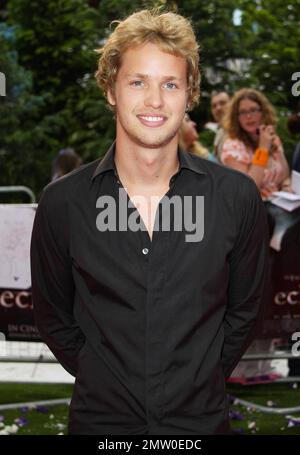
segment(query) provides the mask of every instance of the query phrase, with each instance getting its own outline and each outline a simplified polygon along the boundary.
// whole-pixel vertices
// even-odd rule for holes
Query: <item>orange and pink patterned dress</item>
[[[271,199],[273,193],[280,190],[282,182],[286,177],[284,166],[281,160],[276,159],[271,156],[268,161],[268,165],[265,172],[265,177],[259,189],[263,200],[267,200]],[[228,158],[232,158],[236,159],[239,163],[243,163],[249,168],[251,164],[254,153],[252,149],[246,146],[244,142],[240,141],[239,139],[235,139],[227,138],[224,142],[221,153],[221,161],[226,167]],[[271,169],[276,166],[278,173],[277,171],[278,179],[272,182],[268,181],[268,174],[267,169]]]

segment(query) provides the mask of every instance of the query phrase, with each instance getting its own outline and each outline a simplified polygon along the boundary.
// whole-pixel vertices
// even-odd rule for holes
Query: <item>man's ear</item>
[[[108,89],[107,93],[107,97],[108,101],[111,106],[115,106],[116,102],[115,103],[115,98],[112,91],[110,90],[112,89]]]

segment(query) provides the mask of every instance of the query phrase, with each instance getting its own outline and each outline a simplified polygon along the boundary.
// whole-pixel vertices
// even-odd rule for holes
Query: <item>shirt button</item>
[[[149,251],[148,248],[143,248],[142,252],[144,255],[148,254]]]

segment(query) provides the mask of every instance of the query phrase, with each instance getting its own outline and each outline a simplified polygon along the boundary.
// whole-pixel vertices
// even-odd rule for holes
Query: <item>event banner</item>
[[[288,337],[292,334],[300,331],[300,224],[299,220],[288,228],[284,234],[279,251],[270,249],[270,276],[268,292],[265,304],[264,325],[264,337],[279,337],[283,338]]]
[[[36,204],[0,204],[0,255],[1,259],[0,272],[0,331],[8,341],[40,341],[39,335],[34,323],[32,307],[30,267],[30,241],[34,218],[35,216]]]

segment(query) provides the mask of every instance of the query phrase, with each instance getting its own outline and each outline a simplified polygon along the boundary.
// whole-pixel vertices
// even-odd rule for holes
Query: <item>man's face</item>
[[[230,99],[227,93],[223,92],[216,95],[214,95],[211,99],[211,107],[212,113],[214,118],[217,123],[220,123],[225,112],[229,101]]]
[[[183,57],[175,56],[161,51],[158,46],[151,43],[128,49],[122,56],[122,62],[117,75],[114,93],[108,92],[109,103],[116,106],[117,128],[117,135],[121,140],[147,148],[158,148],[166,145],[176,137],[183,119],[188,100],[187,83],[187,63]]]

